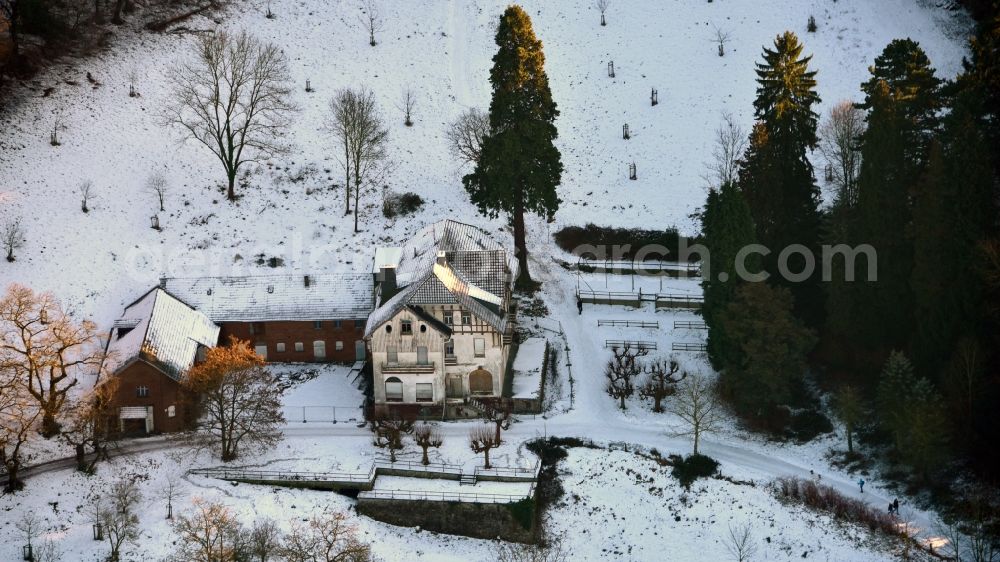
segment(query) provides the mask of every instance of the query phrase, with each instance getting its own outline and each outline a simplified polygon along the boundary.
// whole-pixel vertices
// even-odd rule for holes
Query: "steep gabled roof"
[[[161,286],[184,300],[216,322],[308,321],[354,319],[366,318],[373,308],[372,278],[369,273],[355,274],[280,275],[268,276],[175,278],[164,279]]]
[[[193,365],[199,346],[216,346],[220,329],[204,315],[162,289],[155,288],[127,307],[112,329],[108,346],[108,356],[106,368],[113,373],[138,360],[150,363],[175,380],[179,380],[183,373]]]

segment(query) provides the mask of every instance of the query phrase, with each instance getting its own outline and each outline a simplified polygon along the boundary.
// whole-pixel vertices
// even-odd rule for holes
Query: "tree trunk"
[[[103,16],[101,10],[101,4],[103,0],[94,0],[94,15],[93,19],[95,24],[103,24]]]
[[[530,287],[533,283],[528,268],[528,254],[526,244],[526,237],[524,219],[524,209],[522,205],[518,205],[514,211],[512,217],[514,233],[515,254],[518,260],[519,268],[519,276],[517,280],[517,284],[522,287]]]
[[[56,420],[54,414],[47,410],[43,415],[41,435],[47,439],[57,435],[61,432],[61,426]]]
[[[489,457],[489,454],[490,448],[484,449],[485,464],[484,468],[488,470],[491,468]]]
[[[422,447],[423,451],[422,462],[423,465],[429,465],[429,462],[428,451],[427,447]]]
[[[699,451],[700,430],[696,428],[694,432],[694,439],[693,454],[698,456]]]
[[[848,450],[849,454],[853,452],[853,445],[852,430],[850,426],[846,427],[847,438]]]
[[[122,17],[122,13],[125,7],[126,0],[116,0],[112,19],[112,23],[116,25],[120,25],[124,23],[124,21]]]
[[[227,198],[231,201],[236,201],[235,188],[234,190],[236,175],[236,171],[234,170],[231,172],[227,173],[228,181],[228,185]]]
[[[654,394],[654,406],[653,411],[656,413],[662,413],[663,409],[661,404],[662,400],[662,396],[659,394]]]
[[[75,456],[77,467],[77,471],[85,473],[87,472],[87,464],[85,458],[85,447],[83,443],[75,444]]]
[[[345,185],[344,183],[345,191],[345,216],[351,214],[351,194],[350,183],[351,179],[350,154],[345,140]]]
[[[496,428],[495,439],[498,444],[501,442],[501,428],[502,422],[497,421],[499,422],[495,422]]]
[[[626,398],[624,394],[623,394],[619,397],[620,399],[620,409],[622,410],[626,410],[625,399]]]

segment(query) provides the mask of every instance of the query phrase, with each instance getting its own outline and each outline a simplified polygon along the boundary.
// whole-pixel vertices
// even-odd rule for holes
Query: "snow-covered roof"
[[[499,332],[504,332],[507,323],[502,304],[510,284],[517,274],[517,261],[508,256],[506,249],[485,231],[477,227],[450,220],[444,220],[424,228],[402,247],[396,269],[397,293],[384,303],[380,303],[369,317],[365,332],[366,338],[405,307],[433,304],[460,304]],[[377,256],[375,263],[377,268],[380,260]]]
[[[115,372],[139,359],[149,362],[176,381],[193,364],[199,345],[208,347],[217,345],[220,328],[202,314],[160,288],[155,288],[126,308],[121,318],[114,323],[109,339],[107,367],[111,372]]]
[[[166,278],[161,281],[161,286],[205,314],[215,322],[309,321],[320,320],[363,319],[371,312],[373,304],[372,276],[367,273],[355,274],[321,274],[299,275],[291,274],[268,276],[178,278]]]
[[[376,249],[373,262],[372,273],[378,273],[383,266],[395,266],[399,263],[402,253],[402,248],[396,247],[378,247]]]

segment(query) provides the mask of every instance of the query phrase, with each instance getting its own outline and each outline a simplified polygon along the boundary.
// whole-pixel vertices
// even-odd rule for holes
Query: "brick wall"
[[[153,407],[153,433],[166,433],[179,431],[185,427],[188,411],[188,400],[180,384],[145,362],[137,361],[115,375],[119,380],[119,385],[115,400],[116,407]],[[141,386],[148,389],[147,396],[138,396],[138,390]],[[174,406],[174,416],[170,418],[168,410],[169,406]]]
[[[352,362],[356,360],[355,344],[359,341],[363,342],[364,320],[324,320],[317,323],[312,321],[279,321],[252,323],[236,322],[220,323],[220,344],[225,345],[231,336],[250,341],[252,347],[266,346],[266,359],[272,362]],[[315,342],[323,342],[325,357],[317,358]],[[301,351],[297,351],[296,343],[301,344]],[[342,349],[337,349],[339,341]],[[284,350],[279,349],[283,344]]]

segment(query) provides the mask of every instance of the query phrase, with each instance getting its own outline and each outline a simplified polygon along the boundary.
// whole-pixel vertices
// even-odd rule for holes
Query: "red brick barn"
[[[184,428],[193,413],[190,407],[192,402],[183,390],[181,380],[184,374],[196,361],[207,347],[216,346],[221,330],[204,315],[162,289],[154,288],[125,308],[121,318],[115,321],[109,337],[105,370],[120,380],[116,400],[120,430],[127,435],[174,432]]]

